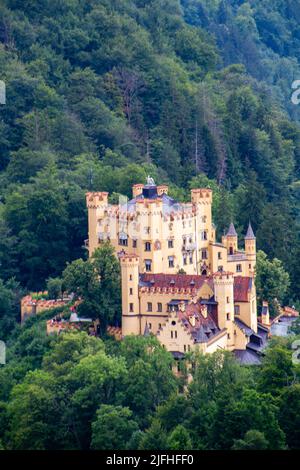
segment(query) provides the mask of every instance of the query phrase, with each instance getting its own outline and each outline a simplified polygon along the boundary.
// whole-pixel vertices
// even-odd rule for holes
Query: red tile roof
[[[248,294],[252,287],[252,282],[253,282],[251,277],[246,277],[238,276],[234,278],[234,301],[237,302],[248,302]]]
[[[213,290],[213,276],[188,275],[182,274],[150,274],[146,273],[141,275],[140,280],[140,285],[155,289],[171,288],[176,289],[200,289],[206,281]],[[234,302],[248,302],[248,294],[252,287],[253,278],[249,277],[236,276],[234,279]]]
[[[213,287],[212,277],[196,275],[174,274],[176,275],[168,274],[146,274],[142,274],[140,279],[141,283],[145,283],[148,287],[159,288],[168,288],[173,287],[179,289],[200,289],[206,281],[210,287]]]

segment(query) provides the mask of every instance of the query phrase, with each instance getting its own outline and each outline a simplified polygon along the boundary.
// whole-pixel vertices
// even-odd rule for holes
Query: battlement
[[[225,284],[227,283],[231,284],[234,280],[234,274],[231,272],[227,272],[221,271],[223,272],[217,272],[213,274],[214,283],[217,284]]]
[[[108,197],[109,193],[107,192],[90,192],[86,193],[86,204],[88,208],[95,208],[102,207],[108,204]]]
[[[144,184],[134,184],[132,188],[132,192],[133,198],[135,198],[140,195],[142,194],[144,186]]]
[[[124,253],[124,254],[119,255],[119,258],[121,265],[126,265],[129,263],[138,264],[139,262],[139,257],[133,254],[128,254]]]
[[[196,189],[192,189],[191,192],[191,202],[194,204],[212,204],[212,190],[208,188],[200,188]]]

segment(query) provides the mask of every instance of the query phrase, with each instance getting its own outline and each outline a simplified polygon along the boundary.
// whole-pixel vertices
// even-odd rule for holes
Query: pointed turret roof
[[[246,236],[245,235],[245,239],[253,239],[257,238],[255,237],[250,221],[249,224]]]
[[[232,236],[230,237],[237,236],[237,232],[236,231],[233,223],[231,223],[228,231],[226,235],[227,236]]]

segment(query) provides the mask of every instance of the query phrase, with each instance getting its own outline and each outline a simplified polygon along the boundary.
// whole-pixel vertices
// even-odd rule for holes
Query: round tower
[[[141,334],[140,327],[140,319],[139,296],[139,257],[137,256],[128,254],[120,256],[122,289],[122,335],[125,336],[132,334],[137,335]]]

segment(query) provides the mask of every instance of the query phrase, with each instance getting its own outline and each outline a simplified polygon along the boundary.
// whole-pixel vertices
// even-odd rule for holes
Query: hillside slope
[[[216,196],[214,216],[220,236],[232,219],[236,222],[240,235],[244,233],[250,217],[258,238],[258,245],[272,257],[276,256],[283,260],[291,275],[292,281],[289,297],[299,299],[298,265],[297,260],[300,248],[298,219],[299,209],[300,136],[298,125],[291,121],[260,74],[252,74],[243,53],[229,52],[215,32],[217,13],[207,5],[218,5],[219,1],[206,3],[206,25],[201,13],[195,18],[185,1],[185,13],[178,0],[123,0],[45,0],[37,2],[30,0],[5,0],[0,7],[0,70],[7,87],[7,104],[0,107],[0,184],[1,196],[0,217],[0,278],[6,281],[13,276],[27,288],[42,288],[48,277],[60,274],[66,262],[84,255],[83,244],[87,232],[84,194],[87,189],[109,191],[114,201],[119,193],[130,195],[131,185],[144,179],[150,172],[158,182],[170,182],[172,194],[180,199],[186,199],[190,187],[209,184],[214,188]],[[287,38],[285,49],[278,52],[283,57],[297,55],[297,40],[291,46]],[[272,11],[280,23],[281,2],[273,2]],[[222,2],[227,8],[239,2]],[[222,66],[239,61],[245,65]],[[189,24],[192,16],[198,23],[194,26]]]

